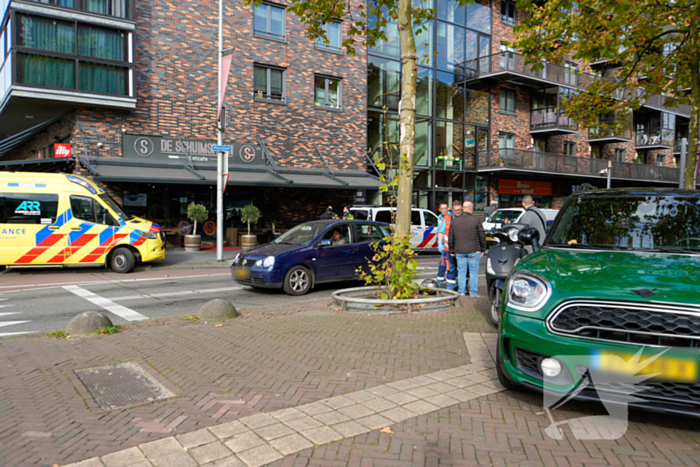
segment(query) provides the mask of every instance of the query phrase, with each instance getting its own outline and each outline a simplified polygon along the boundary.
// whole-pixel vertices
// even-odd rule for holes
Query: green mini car
[[[580,192],[568,198],[539,249],[520,261],[506,281],[500,319],[497,355],[497,372],[501,384],[509,388],[528,388],[544,392],[548,396],[597,401],[675,413],[700,415],[700,192],[691,190],[638,188]],[[534,243],[537,232],[530,228],[520,233],[522,243]]]

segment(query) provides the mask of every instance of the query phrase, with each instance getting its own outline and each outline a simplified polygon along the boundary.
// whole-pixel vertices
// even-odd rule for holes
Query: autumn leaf
[[[393,432],[391,428],[389,427],[385,427],[380,430],[381,433],[388,433],[392,434]]]

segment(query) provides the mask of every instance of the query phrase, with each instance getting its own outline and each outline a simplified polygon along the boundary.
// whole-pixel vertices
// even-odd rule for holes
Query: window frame
[[[512,89],[501,87],[499,97],[499,112],[502,114],[511,115],[515,115],[517,110],[517,105],[516,92]],[[508,107],[509,97],[513,98],[512,99],[512,110]],[[505,106],[502,104],[505,102]]]
[[[501,22],[508,25],[515,26],[517,23],[517,12],[515,2],[511,0],[501,0]],[[505,14],[503,13],[505,9]]]
[[[278,67],[277,66],[254,63],[254,69],[253,78],[254,84],[253,88],[254,94],[254,100],[264,102],[285,104],[287,103],[286,96],[286,68]],[[282,71],[282,95],[280,99],[276,99],[271,96],[271,70]],[[266,70],[266,93],[263,97],[259,97],[259,94],[255,88],[255,68],[262,68]]]
[[[286,16],[287,7],[271,2],[264,1],[259,5],[253,7],[253,32],[255,37],[258,37],[286,42],[287,40]],[[271,8],[276,8],[282,10],[283,14],[283,22],[282,20],[283,30],[281,36],[270,32],[271,27]],[[256,9],[261,7],[266,7],[266,31],[260,31],[255,28],[255,13]]]
[[[327,110],[341,111],[343,107],[342,90],[343,92],[342,78],[333,77],[325,75],[318,74],[314,76],[314,107],[321,108]],[[338,103],[337,108],[329,104],[329,87],[330,81],[337,81],[338,85]],[[325,79],[325,104],[318,104],[316,97],[317,83],[317,79]]]
[[[568,141],[564,141],[563,146],[563,155],[569,157],[576,157],[577,151],[577,146],[576,142]],[[569,153],[572,152],[570,148],[573,148],[573,154]]]
[[[333,19],[323,24],[326,35],[329,39],[329,44],[325,44],[321,38],[317,38],[314,42],[314,47],[326,51],[335,52],[339,53],[342,52],[342,47],[343,30],[342,21],[337,19]],[[338,24],[338,48],[331,46],[330,41],[329,24]]]
[[[625,149],[621,148],[615,148],[614,153],[614,155],[615,161],[620,162],[625,162]]]

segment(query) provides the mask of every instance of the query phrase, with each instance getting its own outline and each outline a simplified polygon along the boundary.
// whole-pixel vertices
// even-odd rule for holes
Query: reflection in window
[[[21,53],[17,53],[17,80],[19,84],[42,86],[66,89],[75,89],[75,61],[66,59],[37,55],[32,55]]]
[[[440,168],[450,168],[459,170],[463,170],[464,155],[463,138],[463,125],[449,122],[444,122],[438,121],[436,124],[436,166]]]
[[[118,61],[124,61],[124,53],[125,49],[124,34],[120,31],[104,29],[86,25],[79,25],[78,30],[78,53],[81,55],[111,60]]]
[[[416,111],[418,115],[432,116],[433,92],[433,70],[421,67],[417,67],[418,79],[416,87]]]
[[[397,21],[391,21],[385,25],[384,32],[387,39],[386,41],[378,40],[374,46],[369,48],[370,53],[397,58],[400,58],[400,45],[398,27]],[[368,14],[369,29],[373,29],[376,28],[377,21],[375,15]],[[382,11],[385,18],[387,17],[387,8],[383,6]],[[417,38],[415,43],[418,43]]]
[[[440,0],[437,4],[437,15],[438,19],[447,21],[464,26],[466,17],[466,7],[461,5],[459,1],[455,0]]]
[[[463,189],[464,181],[464,174],[459,172],[445,171],[438,170],[435,174],[436,179],[435,183],[436,187],[442,188]]]
[[[285,101],[285,95],[284,70],[260,65],[254,65],[254,97],[260,99],[267,99]]]
[[[432,188],[431,181],[431,170],[423,170],[421,171],[415,171],[414,176],[414,182],[413,184],[414,188]]]
[[[125,68],[109,65],[80,61],[79,66],[79,89],[83,91],[91,92],[126,95],[127,71]]]
[[[24,15],[18,15],[21,19],[19,34],[19,45],[24,47],[71,54],[75,53],[74,47],[75,41],[75,31],[73,23],[66,23],[56,20]]]
[[[368,137],[369,155],[374,160],[378,157],[389,165],[392,161],[395,166],[398,161],[399,121],[398,114],[386,113],[386,123],[384,114],[380,112],[368,112]]]
[[[463,119],[464,103],[464,88],[462,84],[457,82],[455,75],[443,72],[437,72],[437,88],[436,93],[437,113],[436,117],[441,118],[461,121]]]
[[[433,49],[433,22],[426,23],[428,24],[421,25],[420,30],[415,34],[416,54],[418,58],[417,64],[429,65],[432,66],[434,58]]]
[[[284,39],[286,34],[285,21],[285,9],[278,6],[263,3],[254,7],[254,33],[259,34],[268,35],[280,39]]]
[[[490,103],[488,85],[483,85],[475,84],[465,89],[466,98],[465,109],[465,118],[466,122],[485,125],[489,125]]]
[[[438,20],[437,25],[437,51],[436,64],[438,69],[455,72],[461,75],[465,59],[465,29]]]
[[[490,0],[477,0],[473,3],[467,3],[467,28],[482,32],[486,34],[491,34],[491,13]]]
[[[425,119],[417,119],[416,124],[415,152],[414,157],[414,166],[418,167],[423,166],[430,166],[430,156],[432,148],[431,142],[432,138],[432,126],[429,120]]]
[[[324,24],[324,28],[328,40],[327,44],[324,39],[320,38],[316,39],[315,43],[316,47],[329,49],[331,50],[340,51],[342,43],[342,23],[333,21]]]
[[[373,107],[382,108],[386,106],[389,110],[398,110],[398,104],[400,99],[401,67],[399,62],[370,56],[368,60],[368,106]]]
[[[315,105],[318,106],[333,108],[338,109],[341,107],[341,80],[328,77],[315,76]]]

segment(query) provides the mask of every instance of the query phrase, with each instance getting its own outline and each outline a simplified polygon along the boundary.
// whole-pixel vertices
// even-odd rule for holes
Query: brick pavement
[[[474,314],[470,301],[485,309],[485,302],[464,300],[465,307],[457,311],[426,315],[376,316],[345,314],[327,306],[327,301],[312,301],[258,310],[242,310],[243,316],[218,328],[211,323],[189,322],[177,317],[130,324],[127,330],[117,335],[66,340],[49,338],[44,335],[0,339],[0,353],[4,357],[0,372],[0,454],[3,466],[64,464],[106,454],[177,434],[187,433],[261,412],[269,412],[469,363],[461,331],[469,326],[489,330],[484,309]],[[175,394],[175,398],[121,410],[101,411],[73,370],[128,361],[136,362]]]

